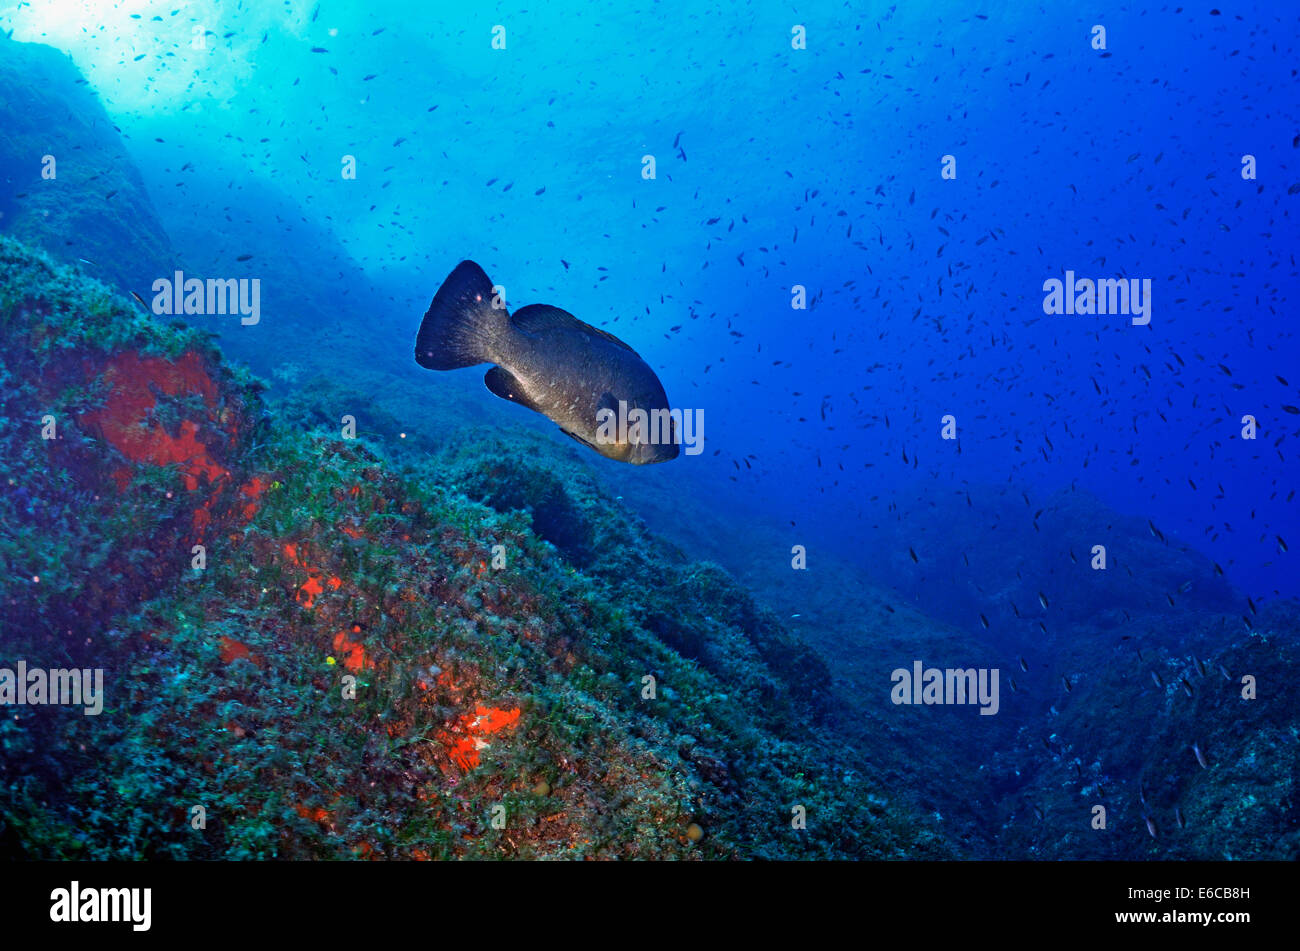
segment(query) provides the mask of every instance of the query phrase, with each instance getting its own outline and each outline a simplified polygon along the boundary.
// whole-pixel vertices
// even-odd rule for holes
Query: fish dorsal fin
[[[534,403],[527,395],[516,377],[507,370],[499,366],[493,366],[485,373],[484,382],[490,392],[502,399],[517,403],[534,411],[545,414],[543,409]]]
[[[513,313],[510,320],[521,331],[527,333],[538,333],[547,330],[568,330],[584,332],[606,340],[630,352],[635,352],[630,346],[611,334],[585,323],[566,311],[549,305],[533,304],[521,308]]]

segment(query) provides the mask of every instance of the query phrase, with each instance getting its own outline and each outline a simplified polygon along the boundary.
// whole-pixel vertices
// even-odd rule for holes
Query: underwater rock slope
[[[226,367],[207,337],[140,316],[127,302],[11,239],[0,238],[0,321],[12,346],[1,364],[7,489],[0,497],[4,664],[105,669],[105,711],[32,706],[0,722],[0,853],[27,857],[743,857],[936,857],[949,852],[901,803],[885,803],[865,769],[816,723],[824,667],[714,567],[672,565],[658,591],[648,570],[641,603],[656,606],[653,617],[609,583],[566,562],[526,515],[472,503],[432,471],[401,472],[372,447],[278,424],[264,413],[255,381]],[[807,829],[791,828],[795,806],[807,811]],[[199,806],[207,827],[191,828]]]
[[[173,260],[169,240],[132,159],[98,98],[67,55],[47,45],[16,42],[0,32],[0,231],[37,245],[64,260],[84,259],[84,270],[105,281],[144,293],[155,277],[170,273]]]

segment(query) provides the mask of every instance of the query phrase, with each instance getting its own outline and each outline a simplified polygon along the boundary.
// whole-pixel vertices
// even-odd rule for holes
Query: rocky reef
[[[826,666],[714,565],[692,563],[649,540],[609,539],[610,524],[583,520],[584,508],[610,501],[588,484],[585,497],[542,468],[493,469],[486,447],[415,467],[394,465],[376,444],[295,425],[291,411],[269,414],[254,380],[224,366],[211,341],[189,328],[161,325],[112,293],[10,238],[0,242],[0,317],[13,347],[3,363],[6,477],[3,508],[4,657],[36,668],[103,667],[108,701],[99,717],[55,708],[23,710],[0,726],[0,838],[7,853],[35,857],[718,857],[896,856],[949,854],[901,802],[888,805],[855,754],[842,751],[823,725]],[[811,817],[806,830],[791,828],[797,806]],[[206,828],[191,828],[199,806]]]
[[[140,175],[121,138],[93,90],[65,54],[47,45],[16,42],[0,31],[0,230],[45,249],[64,260],[80,260],[86,272],[116,286],[147,288],[154,278],[169,271],[174,259],[171,246]]]

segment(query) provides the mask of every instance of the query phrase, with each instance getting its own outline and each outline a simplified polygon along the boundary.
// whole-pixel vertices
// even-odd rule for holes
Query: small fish
[[[1198,743],[1193,743],[1192,748],[1198,763],[1204,769],[1208,769],[1208,763],[1204,754],[1201,750]]]
[[[1153,839],[1157,839],[1157,828],[1152,818],[1148,815],[1144,815],[1146,827],[1150,835]]]
[[[1009,685],[1013,693],[1018,692],[1016,683],[1013,677],[1008,676]]]
[[[1163,688],[1163,683],[1157,672],[1153,670],[1151,672],[1151,676],[1157,688]]]
[[[1180,677],[1180,682],[1182,685],[1184,690],[1188,697],[1193,697],[1193,692],[1191,686],[1186,677]]]
[[[1232,678],[1224,666],[1223,664],[1218,665],[1219,669],[1225,680],[1231,682]]]
[[[1044,594],[1040,591],[1038,594],[1038,599],[1044,610],[1047,610],[1049,605],[1048,601]]]
[[[1072,692],[1072,685],[1069,679],[1064,675],[1062,675],[1062,681],[1065,688],[1067,692]]]
[[[1179,829],[1185,828],[1185,821],[1179,807],[1175,805],[1175,816]]]
[[[1018,659],[1019,665],[1023,672],[1028,672],[1029,668],[1023,656],[1020,656]]]
[[[675,421],[665,415],[670,405],[658,376],[632,348],[615,336],[584,323],[568,312],[549,305],[532,304],[510,313],[494,294],[493,283],[479,265],[467,260],[456,266],[437,291],[420,325],[415,346],[415,362],[429,370],[448,370],[493,363],[484,381],[491,393],[548,417],[573,439],[607,458],[639,465],[664,462],[678,457],[679,447]]]

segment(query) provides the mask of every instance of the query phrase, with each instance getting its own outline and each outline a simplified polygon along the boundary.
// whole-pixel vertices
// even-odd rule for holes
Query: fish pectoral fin
[[[502,399],[517,403],[537,412],[544,412],[526,394],[518,379],[507,370],[499,366],[493,366],[485,373],[484,382],[490,392]]]
[[[559,427],[563,433],[567,435],[571,438],[585,446],[597,452],[601,451],[597,446],[586,439],[569,430]]]

